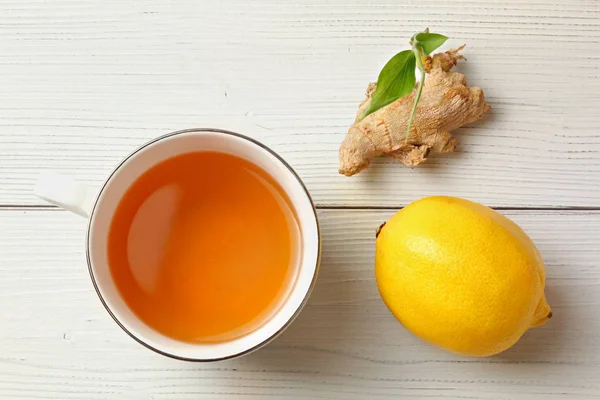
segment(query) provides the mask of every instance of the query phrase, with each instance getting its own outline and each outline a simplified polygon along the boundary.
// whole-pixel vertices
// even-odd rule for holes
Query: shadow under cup
[[[266,344],[289,325],[304,305],[316,280],[320,251],[320,236],[316,211],[306,188],[290,166],[269,148],[254,140],[233,132],[214,129],[198,129],[174,132],[158,138],[148,143],[126,158],[109,177],[100,191],[90,218],[87,239],[87,256],[90,274],[96,290],[106,309],[117,323],[131,336],[143,345],[163,355],[190,361],[210,361],[226,359],[246,354]],[[244,335],[228,341],[212,343],[190,343],[173,339],[162,334],[145,324],[126,304],[113,280],[108,262],[108,237],[113,216],[122,198],[133,183],[150,168],[163,161],[184,153],[209,151],[227,153],[249,161],[267,172],[279,185],[286,194],[295,212],[300,231],[300,253],[296,276],[283,303],[260,326]]]

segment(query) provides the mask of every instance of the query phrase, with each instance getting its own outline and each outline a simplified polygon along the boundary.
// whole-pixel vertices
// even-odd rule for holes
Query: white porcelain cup
[[[121,328],[137,341],[158,353],[178,359],[193,361],[211,361],[227,359],[246,354],[263,346],[280,333],[290,324],[306,302],[317,277],[320,253],[320,236],[316,211],[306,188],[293,170],[281,157],[261,143],[246,136],[252,134],[258,127],[248,124],[234,131],[210,128],[179,131],[162,136],[144,145],[124,159],[104,183],[98,195],[86,186],[54,173],[43,173],[34,192],[41,198],[89,219],[86,246],[87,261],[91,278],[98,295],[106,309]],[[286,192],[296,212],[301,232],[300,238],[302,251],[297,274],[286,300],[271,317],[255,330],[233,340],[211,344],[196,344],[179,341],[161,334],[145,324],[130,310],[121,296],[111,276],[107,256],[108,234],[113,215],[122,197],[135,180],[148,169],[160,162],[180,154],[196,151],[214,151],[232,154],[250,161],[270,174]]]

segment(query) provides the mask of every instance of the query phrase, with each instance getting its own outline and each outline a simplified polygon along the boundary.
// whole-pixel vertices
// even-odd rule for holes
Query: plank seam
[[[491,206],[492,209],[500,211],[600,211],[600,206],[569,206],[547,207],[508,206]],[[400,209],[404,207],[404,205],[389,206],[347,206],[323,205],[321,206],[316,206],[316,210],[331,210],[366,211],[371,210],[378,211],[392,211]],[[4,205],[0,204],[0,210],[34,210],[59,211],[63,211],[61,208],[53,205],[37,204],[30,205],[8,204]]]

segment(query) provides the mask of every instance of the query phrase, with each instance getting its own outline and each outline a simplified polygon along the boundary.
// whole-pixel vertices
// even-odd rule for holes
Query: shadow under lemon
[[[514,346],[503,352],[492,357],[493,360],[518,363],[523,362],[552,363],[565,361],[569,359],[569,354],[565,352],[567,343],[572,333],[568,333],[569,325],[582,327],[580,322],[575,321],[572,314],[565,308],[561,306],[561,301],[565,294],[561,292],[564,288],[554,285],[555,281],[547,280],[546,285],[545,292],[548,303],[551,305],[553,315],[551,319],[540,327],[529,329]]]

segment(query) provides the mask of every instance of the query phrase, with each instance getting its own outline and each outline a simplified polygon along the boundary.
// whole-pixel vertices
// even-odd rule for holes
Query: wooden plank
[[[242,359],[205,365],[175,361],[152,353],[131,339],[115,325],[100,304],[89,280],[83,250],[85,221],[64,211],[15,209],[0,212],[0,398],[55,399],[215,399],[264,398],[307,399],[541,399],[564,398],[591,399],[600,395],[600,323],[596,314],[600,303],[600,211],[515,211],[505,212],[530,234],[546,259],[548,274],[547,296],[555,315],[547,325],[528,332],[516,346],[499,356],[483,359],[459,357],[431,347],[409,334],[395,321],[378,296],[372,272],[375,227],[390,217],[391,212],[322,210],[319,214],[323,231],[323,260],[317,285],[305,310],[283,335],[267,347]]]
[[[259,138],[279,152],[299,171],[320,206],[400,206],[426,194],[445,194],[467,197],[490,205],[512,207],[600,206],[600,133],[598,58],[594,52],[600,37],[600,3],[591,1],[507,0],[502,2],[425,0],[417,2],[382,1],[371,4],[360,1],[246,2],[89,1],[59,0],[51,2],[3,0],[0,7],[0,205],[40,205],[30,192],[38,171],[50,167],[97,186],[122,157],[147,140],[173,130],[198,126],[205,117],[250,117],[272,131]],[[367,86],[390,56],[406,46],[408,37],[427,26],[450,36],[449,46],[467,43],[467,62],[459,66],[473,84],[483,87],[494,110],[484,121],[458,131],[459,153],[433,157],[427,164],[412,171],[387,160],[377,160],[369,171],[350,179],[337,175],[337,150]]]

